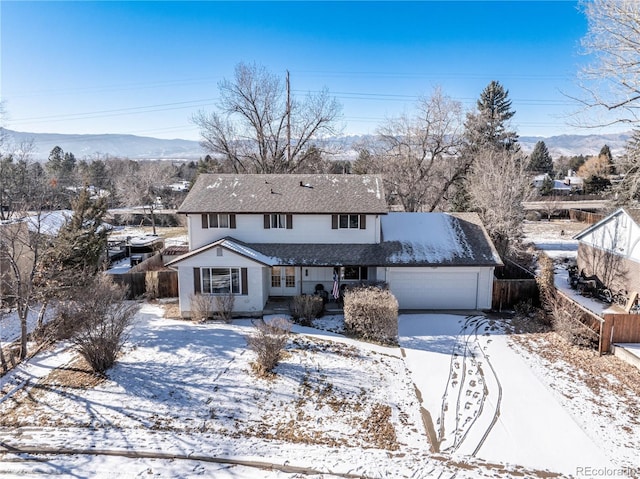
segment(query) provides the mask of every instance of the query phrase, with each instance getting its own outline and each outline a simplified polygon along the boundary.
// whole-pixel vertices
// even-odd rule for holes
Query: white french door
[[[291,266],[273,266],[271,270],[271,279],[270,296],[293,296],[299,293],[298,290],[298,268]]]

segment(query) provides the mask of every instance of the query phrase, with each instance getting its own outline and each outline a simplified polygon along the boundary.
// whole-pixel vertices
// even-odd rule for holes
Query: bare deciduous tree
[[[155,212],[158,206],[157,198],[161,193],[175,178],[176,171],[173,165],[167,162],[159,161],[138,161],[126,160],[117,162],[119,172],[114,180],[117,193],[122,202],[130,206],[143,206],[150,216],[154,234],[156,233]]]
[[[198,112],[192,119],[200,129],[203,148],[215,156],[222,157],[235,173],[289,173],[298,171],[318,149],[322,138],[337,133],[336,124],[341,111],[339,103],[324,90],[314,94],[309,93],[302,102],[290,96],[287,102],[287,89],[281,78],[260,66],[241,63],[236,66],[234,80],[223,80],[219,85],[221,99],[216,112],[207,113],[203,111]]]
[[[468,191],[472,198],[474,207],[479,213],[499,253],[503,257],[512,251],[520,242],[522,235],[522,225],[525,214],[523,203],[531,193],[529,178],[526,169],[526,160],[519,151],[508,150],[486,147],[478,153],[467,177]]]
[[[414,116],[403,116],[389,121],[378,129],[378,138],[377,165],[373,167],[382,173],[389,197],[398,199],[405,211],[433,211],[437,209],[447,194],[450,188],[465,172],[468,165],[458,157],[458,151],[461,144],[462,116],[462,107],[460,103],[445,95],[440,88],[435,88],[431,96],[420,100]]]
[[[582,40],[583,53],[593,56],[593,61],[579,72],[579,85],[583,93],[582,98],[576,98],[586,109],[579,114],[578,122],[583,126],[602,126],[615,123],[635,123],[640,119],[638,115],[640,106],[640,84],[637,80],[640,72],[640,4],[637,0],[591,0],[580,2],[588,21],[588,32]]]
[[[617,164],[617,169],[624,173],[622,181],[616,185],[614,198],[613,202],[615,206],[635,205],[640,198],[640,130],[636,130],[631,138],[626,145],[625,152],[619,160]]]

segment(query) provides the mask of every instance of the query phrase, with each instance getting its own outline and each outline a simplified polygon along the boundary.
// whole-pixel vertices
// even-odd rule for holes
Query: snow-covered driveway
[[[499,322],[482,316],[470,316],[439,314],[422,314],[418,315],[401,315],[399,325],[400,343],[406,355],[405,361],[422,396],[424,406],[432,420],[437,450],[456,455],[473,455],[484,460],[514,464],[578,476],[580,467],[614,467],[588,435],[562,406],[550,390],[537,378],[521,356],[509,346],[509,339]]]

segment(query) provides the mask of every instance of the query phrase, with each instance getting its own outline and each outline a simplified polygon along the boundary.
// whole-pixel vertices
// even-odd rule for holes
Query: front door
[[[271,281],[270,296],[294,296],[298,294],[297,281],[298,283],[297,272],[297,268],[290,266],[273,266],[271,272]]]

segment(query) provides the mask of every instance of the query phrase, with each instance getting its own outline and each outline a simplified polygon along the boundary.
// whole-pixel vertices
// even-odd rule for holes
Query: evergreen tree
[[[511,108],[511,101],[508,97],[508,92],[498,81],[492,81],[482,92],[477,103],[477,111],[467,115],[465,127],[467,142],[473,149],[480,150],[484,146],[490,146],[500,149],[511,150],[517,148],[518,134],[509,129],[509,120],[516,114]]]
[[[107,209],[106,200],[102,198],[92,200],[89,191],[85,188],[80,193],[78,197],[72,201],[73,213],[71,218],[54,239],[46,256],[45,273],[55,287],[54,289],[67,287],[79,282],[79,278],[95,275],[100,269],[102,259],[106,250],[107,238],[107,231],[104,226],[103,222]]]
[[[455,212],[466,212],[471,210],[471,205],[472,199],[470,194],[466,186],[466,182],[461,179],[454,184],[454,192],[452,197],[450,201],[450,211]]]
[[[608,173],[611,174],[616,174],[616,169],[614,163],[612,154],[610,149],[608,145],[605,144],[600,151],[599,155],[598,156],[603,159],[606,160],[607,165],[609,165],[609,169]]]
[[[538,173],[546,173],[551,174],[553,171],[553,161],[551,157],[544,141],[538,141],[529,157],[529,164],[527,170]]]
[[[549,176],[547,175],[544,179],[539,191],[541,196],[547,196],[551,194],[552,194],[553,190],[554,183],[553,179]]]

